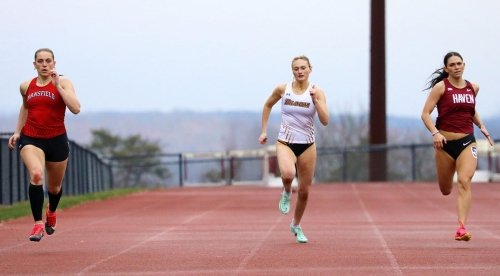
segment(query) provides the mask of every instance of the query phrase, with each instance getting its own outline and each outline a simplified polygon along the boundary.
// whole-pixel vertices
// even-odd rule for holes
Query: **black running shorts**
[[[26,136],[21,133],[18,145],[20,151],[25,145],[32,145],[40,149],[44,152],[45,156],[45,160],[49,162],[59,162],[63,161],[67,159],[69,155],[69,141],[66,133],[52,138],[35,138]]]

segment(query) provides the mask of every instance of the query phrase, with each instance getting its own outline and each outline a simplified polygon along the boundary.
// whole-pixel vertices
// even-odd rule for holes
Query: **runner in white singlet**
[[[282,84],[277,86],[264,104],[262,115],[262,127],[259,142],[264,145],[267,141],[267,123],[273,106],[281,99],[282,103],[282,117],[280,130],[276,147],[278,163],[284,188],[282,192],[278,208],[284,214],[288,214],[290,207],[292,182],[297,174],[298,180],[298,192],[294,215],[290,227],[298,243],[305,243],[309,241],[301,229],[300,223],[306,207],[310,188],[314,174],[316,162],[316,150],[314,134],[314,118],[317,113],[319,120],[325,127],[329,121],[329,115],[324,91],[309,82],[309,76],[312,70],[309,60],[306,56],[298,56],[292,60],[292,69],[294,80],[291,84]]]

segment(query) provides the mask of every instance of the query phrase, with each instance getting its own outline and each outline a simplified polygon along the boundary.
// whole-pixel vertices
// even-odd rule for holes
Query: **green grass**
[[[130,194],[144,190],[139,188],[124,188],[120,189],[115,189],[107,191],[88,194],[77,196],[63,196],[59,204],[58,209],[64,209],[68,208],[87,202],[94,201],[103,200],[115,197],[122,196]],[[31,215],[31,210],[29,201],[24,201],[10,205],[4,205],[0,206],[0,220],[1,222],[17,218]]]

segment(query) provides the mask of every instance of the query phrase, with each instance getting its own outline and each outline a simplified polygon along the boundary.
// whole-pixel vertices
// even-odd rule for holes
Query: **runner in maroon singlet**
[[[450,52],[444,56],[444,67],[435,71],[427,89],[431,89],[423,109],[421,117],[425,125],[433,137],[437,175],[440,189],[443,195],[449,195],[453,188],[453,176],[457,173],[458,187],[457,212],[459,225],[454,238],[460,241],[467,241],[471,239],[471,234],[466,231],[465,227],[471,204],[471,181],[477,166],[477,151],[473,125],[477,125],[492,146],[493,142],[475,107],[479,86],[463,79],[463,73],[465,66],[462,56],[456,52]],[[434,125],[431,115],[436,106],[439,114]]]

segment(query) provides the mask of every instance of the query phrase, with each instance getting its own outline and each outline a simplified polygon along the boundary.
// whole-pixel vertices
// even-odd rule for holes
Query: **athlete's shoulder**
[[[440,81],[434,85],[432,89],[435,90],[433,89],[439,90],[443,90],[443,92],[446,86],[446,84],[445,80],[442,80]]]
[[[59,78],[62,83],[71,83],[71,81],[67,76],[63,75],[59,75]]]
[[[428,96],[435,98],[436,100],[436,101],[444,94],[445,90],[445,85],[446,87],[444,80],[441,80],[432,87],[430,91],[430,95]]]
[[[476,95],[478,92],[479,92],[480,88],[478,84],[472,83],[471,84]]]
[[[60,85],[61,85],[63,89],[69,89],[74,90],[74,87],[72,81],[68,78],[66,76],[60,75],[59,77]]]
[[[287,87],[287,86],[291,85],[288,83],[282,83],[278,85],[277,88],[278,89],[282,90],[280,91],[285,91]]]
[[[467,86],[472,88],[474,90],[475,94],[477,94],[479,90],[479,85],[476,83],[471,82],[467,80],[466,79],[467,85]]]
[[[275,89],[274,88],[274,92],[278,94],[283,95],[286,90],[287,86],[287,83],[284,83],[277,85]]]
[[[22,82],[21,81],[20,87],[20,91],[22,95],[24,95],[28,89],[30,84],[34,79],[33,78],[31,79],[26,80]]]

